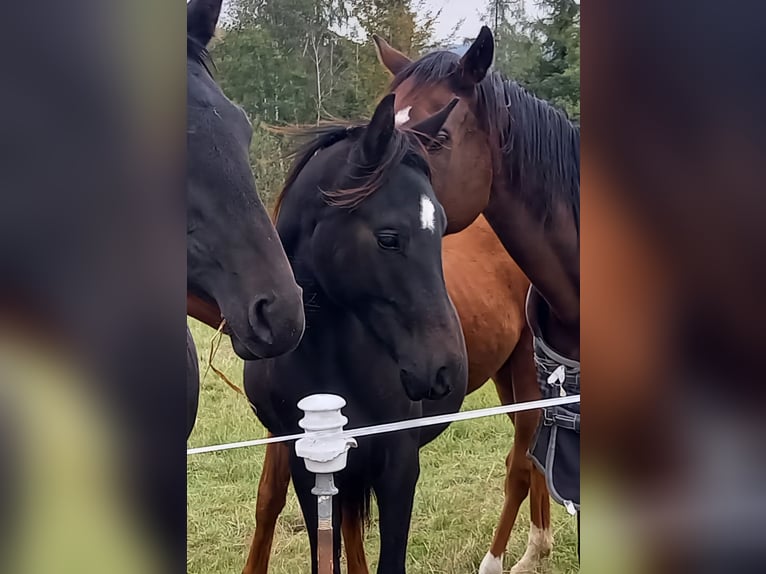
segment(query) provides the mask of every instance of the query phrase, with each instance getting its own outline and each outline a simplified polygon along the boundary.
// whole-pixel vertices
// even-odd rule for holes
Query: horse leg
[[[502,565],[502,559],[521,504],[529,492],[531,470],[523,459],[526,454],[514,443],[506,459],[505,496],[502,510],[489,552],[485,556],[480,565],[479,574],[501,574],[503,570]],[[523,413],[517,413],[517,419],[523,419]]]
[[[403,444],[392,444],[392,450],[397,454],[394,458],[390,452],[387,458],[394,461],[392,465],[388,463],[373,485],[379,507],[380,553],[377,574],[405,574],[406,554],[415,490],[419,475],[419,451],[417,443]]]
[[[290,458],[290,467],[294,488],[304,517],[304,521],[309,538],[311,554],[311,574],[318,574],[318,518],[317,497],[311,492],[315,485],[315,475],[306,469],[304,461],[292,452]],[[332,519],[333,533],[333,574],[341,574],[340,562],[341,552],[340,523],[341,523],[340,508],[338,497],[333,496],[333,515]]]
[[[342,512],[341,528],[347,563],[348,574],[369,574],[369,570],[364,550],[362,522],[356,514],[347,512],[345,508],[341,502]]]
[[[289,448],[286,443],[273,443],[267,445],[263,468],[258,487],[256,507],[256,527],[246,564],[243,570],[243,574],[267,574],[269,561],[277,519],[285,505],[290,478]]]
[[[531,505],[532,523],[527,551],[521,561],[512,570],[513,574],[527,572],[531,564],[533,569],[540,556],[550,551],[548,522],[542,522],[542,505],[534,502],[540,495],[535,487],[533,463],[525,456],[535,433],[539,418],[538,411],[522,411],[511,417],[515,425],[514,442],[506,459],[505,498],[501,516],[489,551],[483,559],[478,574],[502,574],[502,558],[507,546],[520,506],[530,492],[530,487],[534,488]],[[531,346],[531,334],[525,329],[512,355],[493,378],[502,404],[531,401],[540,398]],[[547,502],[547,489],[544,493]]]
[[[528,543],[525,553],[511,571],[512,574],[518,574],[535,571],[540,560],[550,554],[553,544],[553,537],[551,529],[550,504],[550,499],[544,475],[533,465],[531,472],[530,505],[531,524],[528,539]]]
[[[514,509],[510,501],[511,481],[511,461],[513,450],[506,456],[506,475],[504,483],[505,495],[504,504],[498,524],[494,534],[490,549],[481,562],[479,569],[479,574],[502,574],[503,569],[502,564],[503,555],[505,551],[518,508]],[[502,405],[512,404],[514,401],[512,381],[512,375],[509,358],[493,378],[497,393]],[[515,414],[510,412],[509,417],[515,423]]]
[[[550,499],[544,475],[538,471],[526,454],[531,446],[541,415],[540,410],[518,413],[515,444],[519,457],[524,457],[525,467],[530,476],[530,515],[531,521],[527,546],[524,555],[511,570],[511,574],[521,574],[535,571],[541,559],[549,555],[553,545],[550,512]],[[536,400],[541,398],[533,356],[531,331],[526,327],[511,359],[514,395],[516,402]]]

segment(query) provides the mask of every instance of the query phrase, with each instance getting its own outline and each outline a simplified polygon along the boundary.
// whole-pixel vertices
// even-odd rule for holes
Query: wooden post
[[[333,574],[333,506],[332,497],[339,492],[334,484],[334,474],[317,474],[315,486],[311,491],[317,497],[318,515],[318,574]]]

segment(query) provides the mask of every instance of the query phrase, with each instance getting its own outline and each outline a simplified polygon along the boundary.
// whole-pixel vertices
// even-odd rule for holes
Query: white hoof
[[[480,565],[479,570],[479,574],[502,574],[502,555],[498,557],[493,556],[489,551],[483,559]]]
[[[531,560],[525,560],[523,557],[519,562],[512,567],[510,571],[511,574],[533,574],[537,571],[535,562]]]
[[[553,537],[550,530],[541,530],[533,524],[530,527],[527,547],[523,556],[511,570],[511,574],[530,574],[537,571],[541,559],[549,555],[553,546]]]

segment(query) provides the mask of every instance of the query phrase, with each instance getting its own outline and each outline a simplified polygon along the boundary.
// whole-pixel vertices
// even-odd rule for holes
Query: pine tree
[[[542,0],[541,4],[547,14],[537,22],[536,27],[542,38],[542,54],[535,72],[535,87],[537,94],[565,110],[573,119],[579,119],[580,111],[580,9],[579,2],[572,0]]]

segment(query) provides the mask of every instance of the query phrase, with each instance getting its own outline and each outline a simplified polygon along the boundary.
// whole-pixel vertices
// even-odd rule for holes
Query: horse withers
[[[379,104],[368,126],[321,126],[312,132],[318,137],[299,152],[278,204],[277,226],[305,298],[307,330],[297,350],[275,359],[245,363],[245,388],[257,415],[271,433],[280,435],[299,431],[298,422],[302,415],[296,405],[301,398],[314,393],[333,393],[345,397],[349,428],[422,416],[427,404],[435,412],[455,412],[460,408],[466,391],[467,373],[465,344],[456,312],[446,292],[441,261],[441,243],[447,219],[431,188],[425,151],[415,135],[394,128],[394,96],[388,96]],[[348,467],[335,478],[340,492],[334,501],[334,572],[340,573],[340,515],[367,517],[372,490],[377,496],[381,538],[379,574],[403,573],[415,487],[419,476],[419,448],[442,432],[447,425],[360,439],[358,448],[349,455]],[[315,479],[290,449],[291,474],[308,529],[312,551],[312,572],[317,573],[317,502],[311,491]],[[455,104],[419,125],[422,138],[433,138]]]

